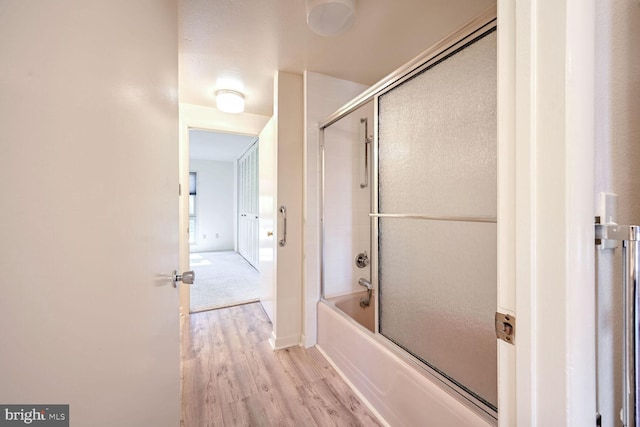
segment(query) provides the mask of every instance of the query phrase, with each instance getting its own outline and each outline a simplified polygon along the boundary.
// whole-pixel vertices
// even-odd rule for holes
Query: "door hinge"
[[[497,338],[511,344],[514,344],[515,337],[516,321],[515,317],[511,315],[497,312],[495,314],[495,329]]]
[[[602,418],[600,413],[597,413],[596,416],[596,427],[602,427]]]
[[[179,196],[181,196],[181,184],[179,184]]]

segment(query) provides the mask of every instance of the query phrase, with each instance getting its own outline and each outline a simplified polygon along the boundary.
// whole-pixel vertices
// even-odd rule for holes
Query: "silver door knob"
[[[186,271],[181,274],[178,274],[177,270],[174,270],[172,275],[173,277],[174,287],[177,287],[177,283],[181,281],[185,284],[193,284],[195,279],[195,275],[194,271]]]

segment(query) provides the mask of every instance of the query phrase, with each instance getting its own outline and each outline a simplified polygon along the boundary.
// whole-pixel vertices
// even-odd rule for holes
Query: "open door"
[[[70,425],[113,426],[143,426],[176,425],[180,424],[178,294],[170,275],[178,265],[177,58],[177,12],[175,2],[103,2],[89,6],[81,1],[40,3],[37,7],[20,0],[10,0],[0,3],[0,50],[10,67],[0,72],[3,154],[0,158],[0,191],[4,197],[1,219],[3,295],[0,301],[2,315],[0,369],[0,401],[4,404],[70,404]]]
[[[271,119],[260,134],[259,139],[259,204],[259,263],[261,276],[260,291],[260,301],[270,320],[274,323],[275,285],[275,270],[276,256],[275,243],[277,228],[275,213],[276,209],[276,192],[277,186],[276,161],[276,120]]]

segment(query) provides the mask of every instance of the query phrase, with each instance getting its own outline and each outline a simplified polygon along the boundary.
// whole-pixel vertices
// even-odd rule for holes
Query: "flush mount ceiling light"
[[[224,112],[231,113],[240,113],[244,111],[245,99],[243,94],[237,91],[231,90],[224,89],[215,91],[216,99],[216,105],[219,110]]]
[[[333,36],[341,34],[352,26],[355,14],[356,0],[306,0],[307,22],[312,31],[323,36]]]

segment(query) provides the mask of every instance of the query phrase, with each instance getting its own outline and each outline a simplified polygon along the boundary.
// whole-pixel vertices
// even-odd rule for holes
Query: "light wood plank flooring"
[[[273,352],[268,341],[272,326],[258,302],[254,303],[193,314],[183,325],[182,370],[183,397],[181,427],[237,426],[380,426],[377,420],[316,349],[296,347]]]

